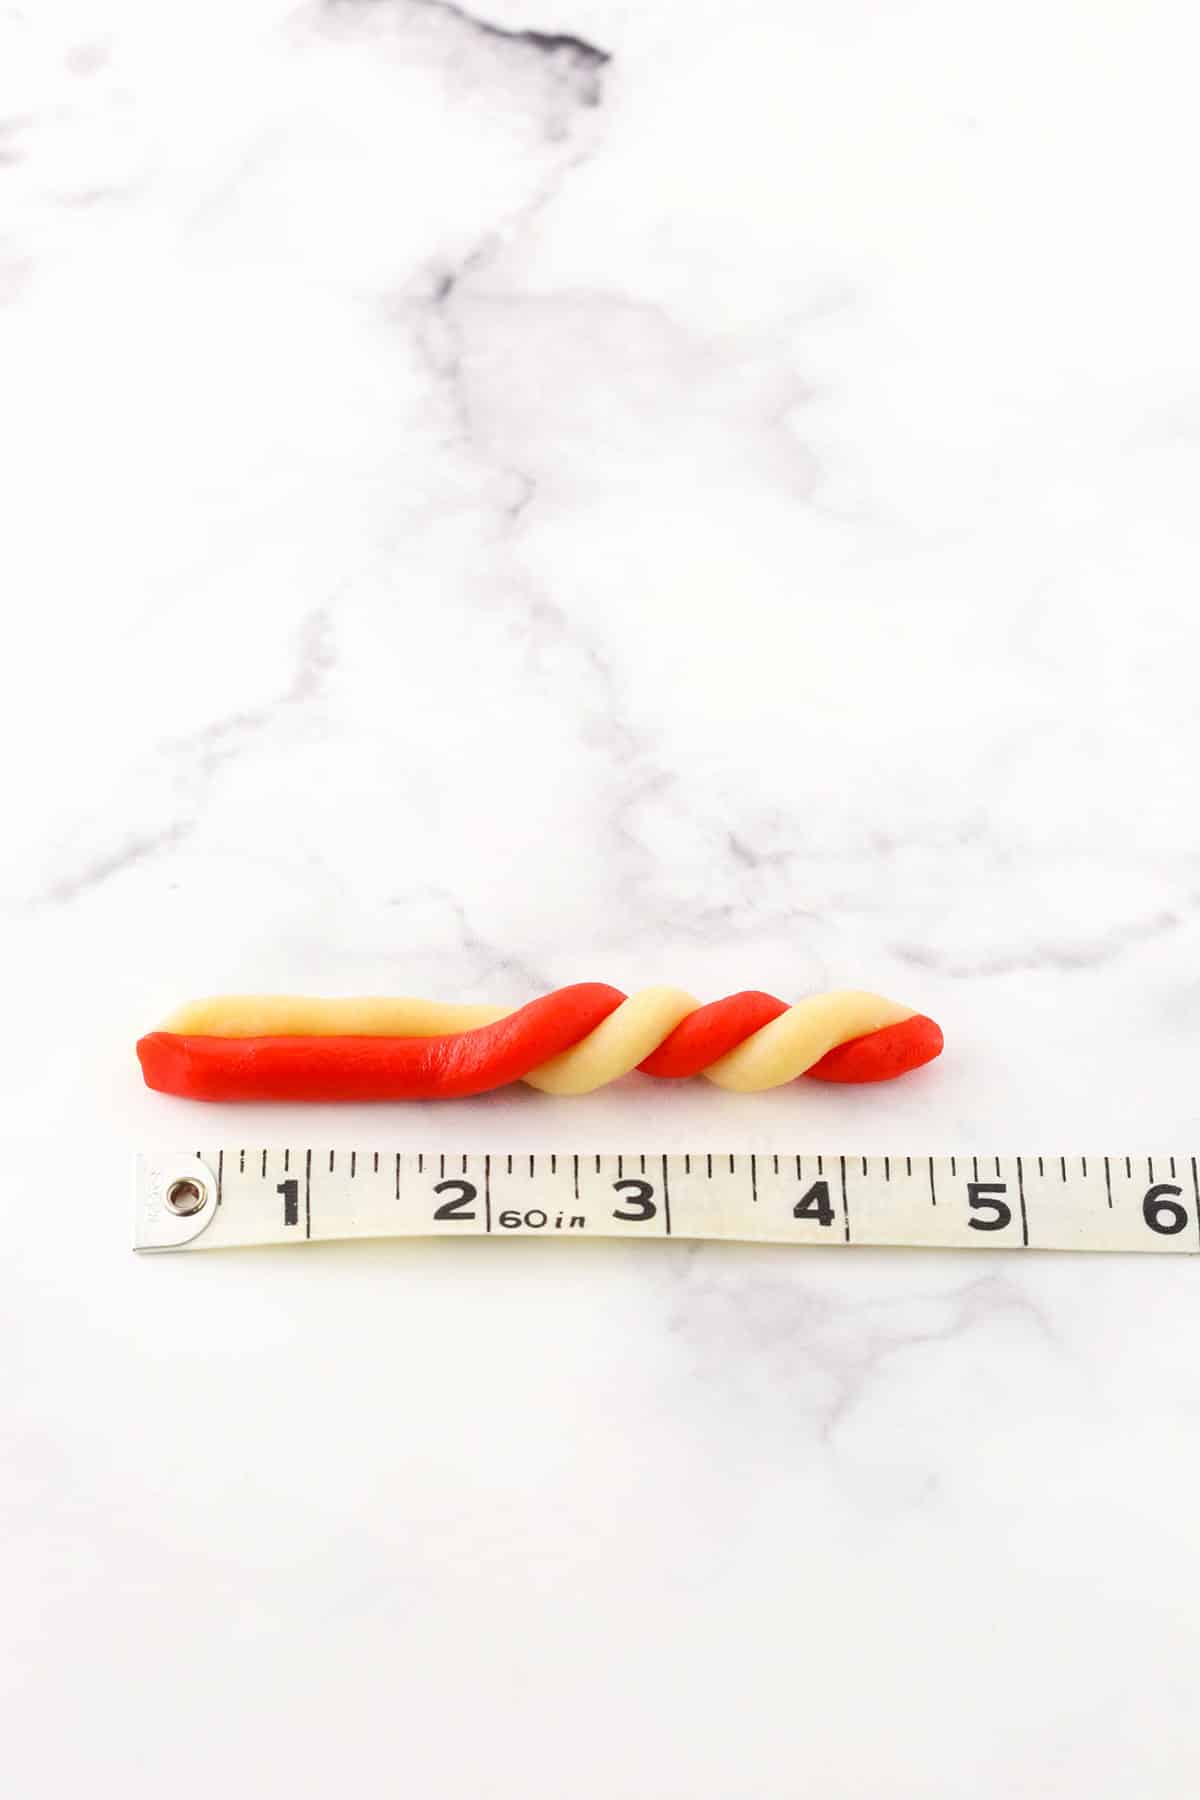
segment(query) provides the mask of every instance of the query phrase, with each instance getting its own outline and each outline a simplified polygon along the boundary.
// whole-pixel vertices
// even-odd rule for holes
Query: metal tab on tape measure
[[[1200,1183],[1193,1155],[871,1157],[837,1154],[555,1154],[350,1151],[290,1148],[222,1149],[138,1158],[135,1248],[156,1251],[391,1237],[681,1238],[795,1244],[1197,1253],[1200,1249]]]

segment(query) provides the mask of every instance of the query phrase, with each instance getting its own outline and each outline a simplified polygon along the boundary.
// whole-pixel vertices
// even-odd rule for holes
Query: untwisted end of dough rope
[[[664,1080],[701,1075],[719,1087],[747,1093],[780,1086],[803,1075],[828,1081],[861,1083],[890,1079],[932,1060],[942,1051],[942,1032],[933,1020],[880,996],[856,991],[830,992],[791,1004],[751,990],[703,1006],[683,990],[656,986],[629,996],[608,985],[582,983],[560,989],[517,1009],[453,1005],[409,999],[307,999],[282,996],[232,996],[186,1005],[136,1046],[146,1083],[154,1089],[196,1099],[325,1101],[465,1097],[521,1080],[548,1094],[585,1094],[636,1069]]]

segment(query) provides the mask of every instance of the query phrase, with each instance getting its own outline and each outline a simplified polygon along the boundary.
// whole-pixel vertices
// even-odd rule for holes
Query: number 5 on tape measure
[[[135,1246],[144,1250],[195,1249],[377,1237],[682,1238],[832,1246],[858,1245],[1200,1253],[1200,1186],[1196,1156],[863,1156],[843,1154],[492,1153],[355,1151],[287,1147],[255,1150],[222,1148],[138,1158]]]

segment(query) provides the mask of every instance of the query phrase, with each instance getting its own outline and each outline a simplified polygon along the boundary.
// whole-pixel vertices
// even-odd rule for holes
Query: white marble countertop
[[[410,1147],[1145,1151],[1200,1148],[1200,860],[1196,831],[1200,392],[1194,44],[1184,10],[1155,0],[964,7],[949,0],[479,0],[229,0],[196,8],[20,0],[0,11],[0,580],[11,603],[4,685],[6,985],[1,1481],[7,1768],[25,1796],[394,1793],[462,1800],[1181,1799],[1196,1792],[1199,1271],[1189,1260],[536,1244],[364,1245],[145,1260],[128,1253],[132,1148],[205,1139]],[[179,999],[243,987],[518,1000],[580,978],[693,989],[877,987],[937,1016],[948,1033],[943,1061],[894,1087],[729,1095],[638,1080],[570,1104],[522,1091],[441,1107],[196,1112],[141,1088],[132,1043]]]

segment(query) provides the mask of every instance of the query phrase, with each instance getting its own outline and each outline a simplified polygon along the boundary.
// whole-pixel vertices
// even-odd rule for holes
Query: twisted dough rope
[[[890,1079],[933,1059],[942,1049],[942,1033],[933,1020],[877,995],[847,990],[814,996],[791,1006],[765,993],[750,990],[704,1006],[683,990],[656,986],[628,996],[612,986],[584,983],[562,988],[517,1009],[443,1004],[410,999],[307,999],[279,996],[227,996],[186,1005],[136,1046],[148,1087],[205,1100],[282,1099],[307,1101],[463,1097],[521,1080],[550,1094],[585,1094],[636,1069],[661,1079],[701,1075],[722,1088],[750,1093],[788,1083],[801,1075],[843,1083]]]

